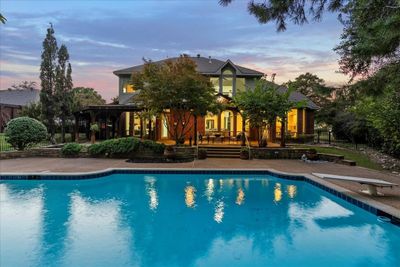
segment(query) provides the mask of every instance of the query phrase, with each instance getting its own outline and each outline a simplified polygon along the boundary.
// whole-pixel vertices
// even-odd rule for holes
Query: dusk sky
[[[247,1],[235,1],[227,7],[219,6],[218,0],[198,1],[77,1],[35,1],[1,0],[0,11],[7,19],[6,25],[0,25],[0,89],[6,89],[15,83],[26,80],[39,82],[39,69],[42,44],[49,22],[53,23],[58,44],[66,44],[70,54],[73,73],[74,86],[85,86],[92,87],[99,91],[108,101],[118,93],[118,81],[116,76],[111,73],[115,70],[141,64],[143,57],[156,60],[177,56],[183,54],[209,56],[223,60],[231,59],[234,63],[261,71],[269,75],[276,73],[276,82],[281,83],[293,79],[302,73],[310,72],[318,75],[331,85],[347,83],[347,77],[338,73],[338,55],[332,50],[339,42],[342,27],[334,14],[326,14],[321,22],[301,26],[289,25],[287,31],[277,34],[275,24],[260,25],[246,10]]]

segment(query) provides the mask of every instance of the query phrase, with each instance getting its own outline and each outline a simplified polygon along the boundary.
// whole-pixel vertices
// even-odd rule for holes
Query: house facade
[[[263,77],[264,73],[234,64],[231,60],[222,61],[217,59],[198,56],[190,58],[197,64],[196,70],[201,74],[209,78],[215,89],[215,92],[218,96],[218,101],[225,101],[229,102],[238,92],[246,90],[252,90],[255,86],[256,82]],[[197,132],[205,139],[207,138],[222,137],[229,140],[237,136],[240,132],[245,131],[250,140],[257,140],[257,130],[248,123],[243,120],[239,110],[235,108],[230,108],[217,114],[209,114],[203,117],[197,118]],[[167,129],[166,124],[171,122],[166,122],[164,118],[143,119],[138,112],[125,112],[121,118],[122,133],[126,136],[136,136],[141,137],[146,136],[156,140],[171,139]],[[295,102],[306,102],[305,108],[293,108],[288,114],[286,132],[295,138],[302,135],[310,135],[314,133],[314,112],[318,107],[306,97],[298,92],[293,92],[290,96],[291,100]],[[130,83],[132,73],[141,71],[145,65],[140,65],[115,71],[113,72],[119,79],[119,105],[135,105],[135,97],[138,93]],[[268,133],[270,141],[280,136],[281,126],[278,120]],[[186,134],[187,139],[196,137],[194,129]],[[172,58],[155,62],[153,64],[161,64],[167,60],[175,60],[178,58]],[[283,92],[288,89],[281,87],[277,90]],[[191,121],[191,127],[195,122]]]

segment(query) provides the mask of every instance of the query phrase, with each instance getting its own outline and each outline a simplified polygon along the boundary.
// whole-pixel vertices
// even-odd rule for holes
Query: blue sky
[[[199,54],[224,60],[231,59],[234,63],[259,70],[270,75],[277,72],[276,82],[284,82],[308,71],[317,74],[329,84],[339,85],[346,82],[348,78],[338,72],[337,56],[332,48],[339,43],[342,27],[336,18],[336,14],[326,14],[321,22],[308,24],[303,26],[289,25],[288,30],[282,33],[277,33],[274,24],[260,25],[246,10],[247,1],[237,0],[227,7],[220,6],[216,0],[191,1],[187,0],[175,1],[80,1],[76,0],[64,1],[34,1],[0,0],[0,11],[7,19],[7,23],[0,26],[0,89],[5,89],[14,83],[24,80],[38,81],[41,47],[49,22],[53,23],[58,44],[65,43],[70,53],[73,72],[74,85],[95,87],[107,100],[117,95],[117,77],[112,74],[113,70],[141,64],[143,57],[155,60],[176,56],[183,53],[194,55]]]

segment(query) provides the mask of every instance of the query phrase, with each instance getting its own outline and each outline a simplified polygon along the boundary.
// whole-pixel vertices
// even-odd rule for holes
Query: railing
[[[251,145],[245,132],[242,132],[242,136],[243,134],[245,138],[245,143],[248,149],[249,153],[249,159],[251,159]]]

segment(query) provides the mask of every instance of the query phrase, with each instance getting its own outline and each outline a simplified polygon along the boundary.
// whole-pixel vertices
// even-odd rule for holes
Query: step
[[[209,152],[231,152],[240,153],[241,150],[239,149],[206,149],[208,153]]]
[[[356,162],[352,160],[342,160],[338,162],[341,164],[351,166],[356,166]]]
[[[214,154],[210,155],[207,155],[207,158],[240,158],[240,155],[239,154],[235,155],[237,154],[233,155],[235,154],[230,155],[220,154]]]

